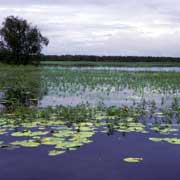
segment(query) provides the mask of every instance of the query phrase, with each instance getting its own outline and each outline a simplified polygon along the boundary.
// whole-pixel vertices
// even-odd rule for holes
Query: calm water
[[[13,179],[22,180],[39,180],[60,179],[67,180],[76,179],[74,180],[92,179],[97,180],[102,179],[107,180],[112,179],[119,180],[117,179],[128,180],[130,179],[135,180],[137,179],[142,180],[146,179],[149,180],[170,180],[168,179],[178,180],[180,175],[179,169],[180,163],[180,148],[178,144],[174,146],[163,143],[155,143],[147,141],[148,137],[155,134],[144,135],[142,134],[128,134],[124,137],[121,133],[117,133],[112,136],[108,136],[104,134],[98,133],[93,138],[93,143],[84,146],[75,151],[66,152],[66,153],[58,156],[52,157],[47,156],[48,147],[32,148],[23,148],[11,151],[4,150],[0,150],[0,157],[1,159],[0,164],[1,172],[0,177],[4,180],[9,180]],[[121,160],[126,156],[144,157],[143,163],[138,164],[131,164],[125,163]]]
[[[79,67],[81,68],[77,67],[73,67],[70,69],[83,70],[106,70],[121,71],[128,71],[133,72],[131,71],[140,72],[146,71],[153,72],[180,72],[180,67]]]
[[[151,137],[173,137],[180,138],[179,131],[168,134],[160,134],[157,132],[149,130],[148,134],[131,132],[127,133],[115,132],[111,135],[98,131],[90,138],[92,142],[84,145],[73,151],[68,151],[63,154],[56,156],[48,156],[47,152],[53,147],[44,145],[34,148],[27,148],[23,147],[11,150],[4,148],[0,148],[0,179],[5,180],[61,180],[107,180],[111,179],[116,180],[179,180],[180,174],[179,168],[180,166],[180,145],[174,145],[164,142],[153,142],[148,139]],[[100,102],[106,106],[116,106],[120,107],[125,106],[134,106],[145,101],[148,106],[154,101],[158,110],[164,108],[170,108],[175,99],[179,106],[180,90],[180,68],[98,68],[60,68],[56,67],[48,68],[46,67],[41,70],[28,72],[27,79],[16,71],[8,76],[4,75],[7,79],[6,83],[0,78],[1,89],[0,99],[4,99],[6,91],[1,87],[6,87],[18,90],[16,80],[20,82],[20,90],[25,86],[28,91],[32,91],[38,100],[37,108],[42,108],[50,106],[68,105],[75,106],[82,103],[88,103],[93,106],[97,106]],[[143,161],[137,164],[123,162],[124,157],[143,157]],[[10,133],[4,135],[0,135],[0,140],[10,142],[18,140],[20,138],[12,137]]]

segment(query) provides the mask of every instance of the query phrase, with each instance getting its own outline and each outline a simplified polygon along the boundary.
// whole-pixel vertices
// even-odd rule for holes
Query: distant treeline
[[[180,62],[180,58],[166,57],[155,57],[149,56],[145,57],[141,56],[101,56],[83,55],[63,55],[59,56],[53,55],[45,55],[41,57],[41,61],[79,61],[101,62]]]
[[[163,62],[169,62],[180,63],[180,58],[170,57],[160,57],[144,56],[101,56],[83,55],[63,55],[59,56],[55,55],[44,55],[40,54],[42,55],[31,56],[30,58],[31,58],[33,63],[38,64],[43,61],[46,62],[54,62],[52,61],[61,62],[69,61],[74,62],[78,61],[81,62]],[[0,63],[12,63],[15,61],[15,57],[12,55],[8,53],[4,52],[5,53],[0,52]]]

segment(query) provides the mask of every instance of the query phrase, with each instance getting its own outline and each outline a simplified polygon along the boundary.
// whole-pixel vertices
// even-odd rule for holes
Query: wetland
[[[35,67],[33,66],[20,66],[0,65],[0,155],[1,159],[0,166],[1,169],[0,178],[4,180],[8,180],[13,178],[27,180],[33,179],[37,180],[44,179],[61,179],[66,180],[75,179],[79,180],[84,179],[121,179],[125,180],[134,179],[144,180],[145,179],[168,179],[178,180],[180,174],[178,168],[180,164],[180,109],[179,105],[180,97],[180,69],[173,67],[140,68],[76,67],[44,66]]]

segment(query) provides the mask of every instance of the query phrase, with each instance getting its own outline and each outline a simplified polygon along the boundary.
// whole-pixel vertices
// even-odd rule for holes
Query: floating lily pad
[[[93,129],[89,127],[82,127],[82,125],[79,129],[79,131],[92,131]]]
[[[148,139],[154,142],[166,142],[172,144],[180,145],[180,139],[176,138],[150,138]]]
[[[158,112],[154,113],[154,116],[161,118],[162,118],[166,115],[163,114],[163,112]]]
[[[70,148],[73,148],[82,146],[83,144],[79,142],[75,141],[63,141],[65,142],[58,143],[55,148],[57,149],[61,148],[59,149],[65,149],[70,150]]]
[[[48,145],[56,145],[62,142],[63,140],[64,142],[64,139],[56,137],[46,137],[41,140],[41,144]]]
[[[74,151],[78,149],[76,148],[72,147],[74,148],[69,148],[70,151]]]
[[[46,125],[49,126],[60,125],[64,125],[66,123],[60,120],[55,120],[57,121],[46,121]]]
[[[124,158],[123,160],[124,162],[133,163],[138,163],[144,160],[142,159],[144,158],[140,158],[128,157],[129,158]]]
[[[163,138],[156,138],[152,137],[154,138],[150,138],[148,139],[154,142],[159,142],[163,141]]]
[[[145,131],[145,126],[141,123],[134,123],[130,122],[132,123],[126,123],[128,124],[121,123],[118,128],[116,125],[116,131],[121,132],[128,132],[126,133],[131,132],[136,132],[143,133],[147,133],[146,129]]]
[[[103,114],[96,114],[95,117],[96,120],[100,120],[107,119],[107,118],[108,117]]]
[[[48,134],[50,132],[44,131],[35,131],[33,132],[29,130],[21,132],[15,132],[10,135],[17,137],[29,136],[30,137],[35,136],[39,136]]]
[[[25,140],[23,141],[17,141],[10,143],[13,145],[19,145],[25,147],[37,147],[41,144],[32,140]]]
[[[79,126],[84,127],[82,126],[87,127],[93,127],[93,123],[89,122],[83,122],[79,124],[81,125]]]
[[[3,135],[7,133],[6,130],[2,129],[0,131],[0,135]]]
[[[39,122],[32,122],[30,123],[22,123],[22,127],[27,128],[33,128],[38,126]]]
[[[51,156],[55,156],[65,153],[65,151],[64,151],[53,150],[49,152],[48,155]]]
[[[63,137],[61,138],[65,137],[69,137],[72,136],[74,132],[70,129],[64,129],[56,133],[53,133],[53,136],[58,137]]]
[[[153,130],[160,133],[161,134],[170,134],[172,132],[176,132],[179,130],[175,128],[174,128],[170,125],[166,126],[168,125],[164,126],[156,126],[151,128],[151,130]]]

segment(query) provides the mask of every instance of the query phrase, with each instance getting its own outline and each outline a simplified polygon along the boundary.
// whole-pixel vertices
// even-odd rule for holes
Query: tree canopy
[[[13,57],[13,63],[18,64],[28,64],[32,62],[33,57],[40,55],[41,52],[43,47],[48,45],[49,41],[46,37],[43,36],[37,26],[33,26],[30,24],[25,20],[18,17],[10,16],[6,18],[2,24],[2,26],[0,29],[0,38],[1,36],[0,43],[0,50],[2,54],[7,54]]]

